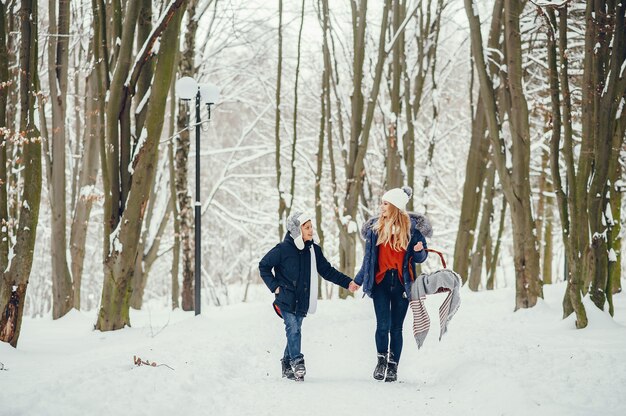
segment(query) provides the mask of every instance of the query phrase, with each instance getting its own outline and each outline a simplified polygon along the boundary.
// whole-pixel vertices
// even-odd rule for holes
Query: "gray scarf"
[[[439,341],[447,329],[448,324],[460,306],[460,295],[459,291],[461,284],[461,278],[456,272],[446,269],[442,269],[429,274],[423,273],[419,275],[411,285],[410,294],[410,305],[413,316],[413,331],[415,339],[419,348],[421,348],[430,328],[430,319],[424,305],[424,301],[427,295],[442,292],[449,292],[439,309],[440,325],[440,332]]]

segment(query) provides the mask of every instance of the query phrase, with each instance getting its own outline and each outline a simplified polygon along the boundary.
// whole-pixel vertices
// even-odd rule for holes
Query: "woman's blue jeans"
[[[301,328],[304,316],[297,315],[283,310],[282,315],[284,320],[287,342],[283,359],[290,361],[296,360],[303,357],[301,350]]]
[[[409,303],[408,299],[405,295],[404,287],[399,279],[397,270],[393,269],[387,271],[382,281],[374,286],[372,290],[372,295],[377,322],[375,337],[377,352],[380,354],[386,354],[389,350],[397,363],[399,361],[403,344],[402,327],[407,311]]]

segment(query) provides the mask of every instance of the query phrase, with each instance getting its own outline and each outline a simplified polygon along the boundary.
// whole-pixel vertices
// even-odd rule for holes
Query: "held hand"
[[[274,290],[274,294],[278,295],[280,291],[280,287],[277,287],[275,291]]]
[[[414,247],[414,251],[417,252],[422,251],[424,249],[421,241],[418,241],[416,245]]]
[[[360,286],[353,281],[352,280],[349,284],[348,290],[353,293],[357,291],[360,287]]]

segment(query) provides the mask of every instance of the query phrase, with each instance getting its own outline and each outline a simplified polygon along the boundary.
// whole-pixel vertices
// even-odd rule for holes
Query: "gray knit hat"
[[[296,247],[300,250],[304,249],[305,246],[300,227],[306,222],[311,220],[312,218],[309,214],[301,211],[296,211],[288,218],[286,226],[288,231],[294,240]]]

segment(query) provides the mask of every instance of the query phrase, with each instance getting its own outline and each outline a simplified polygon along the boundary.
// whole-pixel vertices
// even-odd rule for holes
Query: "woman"
[[[432,236],[432,229],[429,222],[424,216],[406,212],[406,206],[412,194],[411,187],[393,188],[383,195],[379,216],[371,218],[362,228],[362,235],[366,242],[363,262],[360,270],[355,278],[355,283],[363,287],[363,291],[373,299],[377,323],[375,337],[378,359],[373,376],[376,380],[397,381],[397,367],[401,354],[403,341],[402,334],[402,327],[409,303],[410,284],[415,278],[415,263],[423,263],[427,257],[427,246],[425,238]]]
[[[287,233],[283,241],[270,250],[262,259],[259,264],[260,275],[271,292],[277,296],[274,305],[275,310],[284,320],[287,342],[282,361],[282,376],[297,381],[302,381],[306,372],[304,361],[304,357],[301,351],[301,330],[302,322],[307,313],[313,314],[316,310],[317,296],[318,273],[324,278],[353,292],[359,288],[351,278],[335,269],[325,258],[320,247],[313,242],[313,230],[311,218],[307,213],[297,212],[287,219]]]

